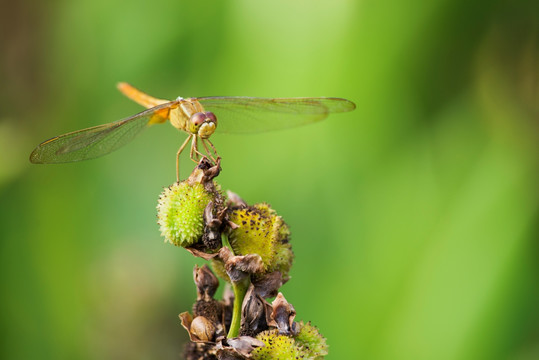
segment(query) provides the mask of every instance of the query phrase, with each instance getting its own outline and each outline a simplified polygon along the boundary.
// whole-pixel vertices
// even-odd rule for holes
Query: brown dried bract
[[[190,252],[193,256],[202,258],[205,260],[210,260],[219,256],[219,253],[207,253],[193,246],[191,247],[186,247],[185,249]]]
[[[251,284],[246,294],[242,305],[242,309],[240,333],[242,335],[255,336],[262,331],[269,329],[267,322],[267,309],[272,310],[271,305],[256,293],[255,287]]]
[[[217,162],[216,164],[212,164],[206,157],[203,157],[199,162],[197,166],[197,168],[202,170],[203,172],[204,177],[203,182],[207,182],[212,180],[219,175],[221,170],[222,170],[220,166],[220,158],[217,158]]]
[[[255,338],[248,336],[241,336],[234,338],[228,339],[224,339],[217,343],[216,348],[218,352],[216,352],[218,359],[222,360],[235,359],[247,359],[251,357],[250,355],[253,350],[257,347],[266,345],[261,341]]]
[[[227,214],[226,212],[227,208],[223,208],[222,205],[218,207],[215,205],[213,201],[210,201],[206,207],[203,216],[205,225],[204,232],[202,239],[203,243],[211,250],[215,250],[222,246],[221,238],[221,234],[225,228],[228,223],[227,219]]]
[[[264,275],[254,278],[252,282],[255,288],[256,293],[263,298],[276,297],[279,289],[283,284],[283,279],[282,275],[280,271],[275,271]]]
[[[179,316],[182,325],[188,332],[191,341],[196,342],[213,343],[220,338],[222,338],[224,332],[222,324],[213,321],[204,316],[197,316],[193,319],[192,315],[187,312],[182,312]]]
[[[216,355],[216,351],[214,348],[214,344],[211,344],[199,342],[188,342],[185,347],[183,354],[183,358],[186,360],[218,360]]]
[[[264,268],[263,262],[261,258],[258,254],[251,254],[240,256],[234,256],[228,248],[224,247],[218,252],[225,265],[225,269],[232,282],[238,282],[253,274],[262,272]]]
[[[208,300],[212,299],[219,285],[219,282],[217,278],[205,263],[202,267],[198,267],[198,265],[195,265],[193,272],[194,281],[197,287],[197,300]]]
[[[296,335],[299,330],[294,322],[294,319],[296,315],[296,312],[292,304],[288,303],[282,294],[280,292],[272,303],[273,310],[270,316],[270,320],[268,324],[277,328],[280,335]]]
[[[237,194],[229,190],[228,189],[227,194],[229,204],[233,207],[237,207],[242,208],[248,207],[248,204]]]

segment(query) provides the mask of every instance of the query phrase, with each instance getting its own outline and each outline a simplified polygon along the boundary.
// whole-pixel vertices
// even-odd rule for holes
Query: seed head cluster
[[[164,190],[158,200],[158,222],[162,236],[172,244],[186,248],[191,254],[211,262],[214,272],[206,265],[194,269],[193,278],[197,288],[197,299],[192,308],[192,313],[184,312],[179,315],[182,326],[187,330],[191,342],[185,347],[184,356],[185,360],[202,360],[244,359],[263,360],[294,359],[322,359],[327,353],[326,341],[311,323],[295,322],[296,311],[279,290],[288,279],[294,256],[291,248],[289,227],[268,203],[249,205],[237,195],[229,192],[226,200],[214,179],[221,171],[219,161],[215,164],[202,159],[187,180],[175,183]],[[221,300],[214,298],[219,282],[215,274],[228,283]],[[271,304],[267,301],[271,298],[275,298]]]

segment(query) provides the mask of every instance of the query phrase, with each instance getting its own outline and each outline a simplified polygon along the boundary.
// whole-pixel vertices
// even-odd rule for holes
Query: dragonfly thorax
[[[182,99],[176,107],[171,108],[169,115],[170,123],[176,128],[204,139],[210,138],[217,126],[217,118],[212,112],[206,111],[200,103],[195,99],[189,98],[187,99]]]
[[[211,112],[196,112],[190,117],[188,125],[188,129],[190,133],[197,134],[200,138],[204,139],[208,138],[212,135],[215,130],[217,126],[217,119],[215,115]]]

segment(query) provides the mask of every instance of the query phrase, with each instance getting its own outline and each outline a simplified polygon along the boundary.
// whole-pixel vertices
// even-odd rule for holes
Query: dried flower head
[[[222,196],[213,180],[220,172],[219,158],[214,164],[203,158],[187,180],[173,184],[162,192],[158,206],[158,223],[165,240],[185,248],[195,256],[211,261],[215,272],[228,281],[222,302],[213,298],[220,282],[206,265],[194,268],[193,278],[197,288],[197,299],[192,309],[192,315],[186,312],[179,315],[182,325],[188,332],[191,342],[186,348],[184,354],[186,359],[226,360],[237,359],[271,360],[284,359],[323,359],[327,352],[326,340],[311,323],[295,322],[296,311],[278,290],[288,279],[294,255],[289,242],[290,230],[283,220],[266,202],[249,206],[236,194],[228,193],[228,201],[225,208]],[[265,298],[276,297],[271,304]]]

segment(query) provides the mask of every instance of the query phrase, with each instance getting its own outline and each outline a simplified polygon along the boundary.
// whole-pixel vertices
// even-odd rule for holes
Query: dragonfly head
[[[217,126],[217,119],[215,115],[211,112],[198,112],[193,114],[190,118],[189,123],[189,131],[194,134],[197,134],[200,138],[204,139],[208,138],[212,135],[215,130]]]

